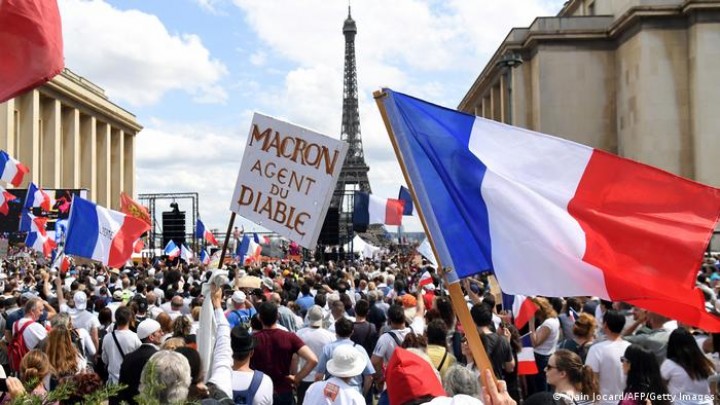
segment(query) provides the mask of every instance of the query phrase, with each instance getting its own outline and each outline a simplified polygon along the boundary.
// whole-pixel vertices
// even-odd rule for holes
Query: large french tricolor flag
[[[71,255],[97,260],[110,267],[122,267],[132,255],[135,241],[145,232],[150,229],[149,225],[142,220],[122,213],[104,208],[82,198],[75,196],[72,201],[65,244],[65,253]]]
[[[356,191],[354,197],[353,224],[355,228],[366,228],[369,224],[401,225],[404,208],[404,201],[397,199],[390,199],[378,197],[374,195],[362,192]]]
[[[24,175],[29,172],[28,168],[17,160],[11,157],[7,152],[0,150],[0,180],[4,181],[11,184],[17,188],[22,182]]]
[[[652,167],[569,141],[443,108],[390,90],[377,100],[383,104],[397,145],[399,158],[404,165],[442,263],[456,270],[448,274],[450,281],[485,270],[494,272],[503,290],[510,294],[557,296],[596,296],[615,301],[624,301],[707,330],[720,331],[720,319],[706,312],[702,293],[695,286],[695,279],[706,247],[720,215],[720,190],[688,180]]]

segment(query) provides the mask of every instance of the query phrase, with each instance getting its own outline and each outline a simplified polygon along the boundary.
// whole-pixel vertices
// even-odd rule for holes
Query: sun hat
[[[367,360],[356,348],[350,345],[341,345],[336,347],[331,358],[327,363],[326,367],[329,374],[338,377],[354,377],[360,375],[367,365]]]
[[[324,316],[323,311],[321,307],[317,305],[313,305],[308,311],[307,316],[308,326],[315,327],[322,326]]]
[[[138,325],[137,330],[137,335],[140,340],[146,339],[147,337],[161,329],[161,325],[156,320],[150,319],[145,319]]]

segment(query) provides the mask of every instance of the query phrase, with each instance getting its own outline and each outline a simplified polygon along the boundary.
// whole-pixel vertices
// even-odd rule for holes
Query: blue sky
[[[347,1],[316,0],[59,0],[62,17],[67,67],[104,88],[112,101],[135,114],[145,129],[138,135],[136,157],[137,193],[198,191],[200,195],[200,214],[208,228],[226,229],[229,214],[229,203],[241,161],[252,112],[259,111],[339,138],[342,98],[342,76],[344,49],[342,26],[347,14]],[[393,198],[404,181],[371,94],[384,85],[450,107],[456,106],[512,26],[528,26],[536,16],[556,14],[564,1],[552,0],[518,0],[496,1],[468,0],[365,0],[352,2],[352,13],[358,27],[356,43],[362,136],[374,194]],[[409,219],[405,226],[412,231],[421,230],[418,220]],[[259,228],[245,221],[245,229]]]

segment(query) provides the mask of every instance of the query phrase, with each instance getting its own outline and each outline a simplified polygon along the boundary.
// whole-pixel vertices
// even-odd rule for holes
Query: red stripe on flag
[[[29,171],[29,168],[23,164],[18,162],[16,169],[17,170],[13,178],[10,182],[13,186],[17,187],[21,184],[24,177]]]
[[[124,266],[125,262],[131,258],[136,240],[145,232],[150,229],[150,226],[142,220],[125,214],[124,222],[113,239],[108,258],[108,266],[118,268]]]
[[[387,199],[385,219],[385,225],[401,225],[404,208],[404,201],[397,199]]]
[[[594,151],[574,196],[568,206],[569,213],[578,220],[586,235],[586,249],[583,260],[603,270],[609,298],[615,301],[624,301],[710,331],[720,332],[720,319],[709,315],[705,310],[703,294],[694,286],[701,259],[720,215],[720,190],[693,182],[648,166],[599,151]]]
[[[61,72],[64,66],[61,21],[56,0],[5,0],[0,3],[0,47],[3,51],[0,66],[0,103],[5,101],[42,84]]]
[[[519,329],[523,328],[535,314],[538,309],[537,305],[529,298],[524,298],[516,315],[514,322],[515,326]],[[519,299],[517,295],[515,299]]]

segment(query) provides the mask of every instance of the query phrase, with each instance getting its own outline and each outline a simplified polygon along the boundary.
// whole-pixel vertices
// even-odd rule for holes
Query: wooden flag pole
[[[236,213],[232,212],[227,230],[220,257],[220,260],[218,265],[218,269],[222,269],[223,267],[226,251],[228,247],[229,243],[230,236],[234,222],[236,217]]]
[[[471,350],[474,362],[478,369],[482,371],[488,369],[492,371],[492,367],[479,334],[466,303],[459,281],[448,285],[451,302],[455,312],[464,328],[466,337]],[[375,91],[373,94],[379,109],[407,185],[412,195],[414,203],[425,232],[438,263],[438,268],[443,269],[442,264],[433,239],[428,227],[420,205],[406,169],[402,154],[400,153],[395,136],[387,116],[387,112],[381,98],[387,97],[387,94],[381,91]]]

